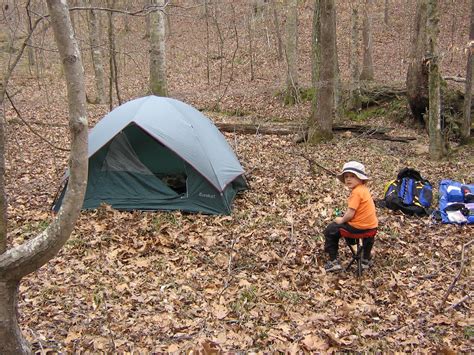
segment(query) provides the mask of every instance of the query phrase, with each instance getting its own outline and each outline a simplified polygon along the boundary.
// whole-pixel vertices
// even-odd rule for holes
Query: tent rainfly
[[[148,96],[132,100],[116,108],[106,115],[89,133],[89,168],[87,188],[83,205],[83,209],[94,209],[104,202],[119,210],[178,210],[211,214],[230,214],[232,202],[237,192],[248,188],[244,175],[244,171],[232,149],[216,126],[200,112],[191,106],[175,99],[153,96]],[[58,211],[67,186],[67,182],[52,208]]]

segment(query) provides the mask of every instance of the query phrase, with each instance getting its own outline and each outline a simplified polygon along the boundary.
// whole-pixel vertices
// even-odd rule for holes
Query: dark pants
[[[346,223],[342,224],[337,224],[333,222],[327,226],[324,232],[325,240],[325,245],[324,249],[326,253],[328,253],[330,260],[336,259],[338,255],[338,251],[339,239],[341,238],[340,229],[341,227],[351,233],[362,233],[368,230],[361,230],[353,227]],[[369,260],[371,259],[371,252],[374,242],[374,236],[369,238],[362,238],[363,252],[363,258]],[[356,244],[356,240],[352,238],[345,238],[347,243],[352,245]]]

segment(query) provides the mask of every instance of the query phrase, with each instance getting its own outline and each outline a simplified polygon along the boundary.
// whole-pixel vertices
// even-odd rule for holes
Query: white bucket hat
[[[337,175],[337,177],[340,181],[344,183],[344,181],[343,174],[347,172],[353,173],[354,174],[360,179],[365,181],[366,180],[370,180],[365,171],[365,166],[362,164],[356,161],[350,161],[344,165],[341,173]]]

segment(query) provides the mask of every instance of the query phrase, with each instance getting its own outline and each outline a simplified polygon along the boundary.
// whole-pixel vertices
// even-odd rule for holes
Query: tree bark
[[[119,105],[121,105],[122,101],[119,88],[118,77],[118,69],[116,57],[115,38],[114,34],[115,33],[113,16],[114,12],[109,10],[108,15],[108,31],[109,53],[109,68],[110,72],[109,87],[109,109],[112,110],[113,106],[113,92],[115,86],[115,91]],[[112,10],[115,8],[115,4],[113,0],[107,0],[107,6]]]
[[[389,0],[385,0],[384,3],[384,23],[387,27],[389,23]]]
[[[17,313],[18,288],[20,280],[28,274],[36,270],[47,262],[57,253],[67,240],[73,229],[76,220],[79,215],[85,193],[87,177],[87,126],[86,103],[84,84],[84,75],[79,48],[75,39],[67,5],[61,0],[48,0],[47,2],[55,37],[63,65],[67,86],[67,91],[69,107],[69,117],[71,136],[71,152],[69,164],[70,177],[64,201],[56,217],[44,232],[20,245],[9,249],[0,255],[0,354],[25,354],[31,352],[18,328]]]
[[[470,134],[472,118],[471,104],[472,100],[472,83],[474,79],[474,35],[474,0],[471,0],[470,30],[469,33],[469,43],[466,76],[465,91],[463,120],[462,122],[460,135],[462,144],[467,144],[470,140]]]
[[[89,28],[89,36],[91,48],[91,52],[92,62],[94,70],[95,75],[96,97],[95,102],[100,104],[105,102],[105,75],[104,68],[102,62],[101,38],[100,23],[97,18],[97,14],[96,10],[92,9],[88,13],[89,22],[88,20]],[[87,0],[87,6],[92,7],[91,0]]]
[[[282,61],[283,59],[283,43],[280,29],[280,25],[277,6],[277,0],[271,0],[272,3],[271,3],[273,15],[273,19],[275,30],[276,41],[277,47],[277,57],[278,61]]]
[[[336,5],[334,4],[333,14],[332,18],[334,35],[333,38],[334,54],[335,58],[334,63],[334,91],[333,95],[334,99],[334,119],[337,121],[342,115],[342,110],[343,108],[341,104],[342,90],[342,85],[340,73],[339,62],[339,57],[337,47],[337,33],[336,10]]]
[[[350,95],[350,109],[357,111],[361,109],[361,100],[360,83],[359,79],[360,75],[359,70],[359,41],[358,10],[355,4],[352,11],[351,22],[351,47],[350,64],[351,72]]]
[[[5,175],[6,171],[5,166],[5,154],[6,150],[5,137],[6,132],[5,125],[6,121],[5,120],[3,107],[5,95],[6,87],[9,79],[5,78],[1,84],[0,82],[0,254],[5,253],[7,246],[7,231],[8,221],[7,214],[8,202],[6,192],[6,186]]]
[[[298,68],[298,15],[297,17],[298,4],[298,0],[289,0],[287,7],[286,37],[286,49],[287,71],[286,87],[285,100],[285,104],[292,105],[298,101],[299,97]]]
[[[374,78],[374,73],[372,56],[373,48],[372,34],[370,13],[372,9],[371,10],[372,0],[365,0],[363,17],[363,28],[362,32],[363,46],[363,61],[362,70],[360,75],[360,79],[364,81],[372,81]]]
[[[147,14],[145,18],[145,33],[143,37],[143,39],[148,39],[150,36],[150,14]],[[144,0],[143,3],[143,7],[145,8],[149,6],[150,4],[150,0]]]
[[[443,130],[441,122],[440,84],[438,43],[439,33],[439,27],[438,0],[429,0],[428,5],[428,13],[427,32],[429,44],[429,102],[429,148],[430,158],[434,160],[440,160],[446,155],[445,144],[443,134]]]
[[[312,24],[312,32],[311,55],[311,75],[313,94],[311,115],[308,122],[308,126],[314,126],[316,123],[317,99],[317,94],[319,90],[320,79],[321,57],[321,47],[320,43],[321,29],[321,7],[320,0],[314,0],[314,6]]]
[[[28,354],[32,352],[29,345],[22,335],[18,322],[17,316],[19,289],[20,282],[16,280],[10,280],[6,281],[0,280],[0,340],[6,339],[6,342],[2,345],[0,345],[1,354]]]
[[[32,35],[28,40],[27,47],[28,63],[30,68],[34,66],[35,66],[36,63],[35,59],[35,55],[33,47]],[[32,30],[32,23],[30,13],[30,5],[32,4],[28,4],[26,8],[26,32],[31,34]]]
[[[320,71],[320,87],[317,93],[316,113],[316,117],[309,120],[308,124],[309,126],[308,140],[310,144],[315,144],[324,141],[332,139],[332,128],[334,113],[334,99],[335,69],[334,62],[336,58],[335,48],[335,22],[334,18],[335,14],[335,9],[334,0],[320,0],[320,41],[321,61],[322,65]]]
[[[254,15],[255,11],[255,7],[252,7],[250,12],[249,15],[247,25],[248,25],[249,41],[249,47],[250,69],[250,81],[252,81],[255,79],[254,68],[254,57],[253,42],[253,38],[255,30],[255,19]]]
[[[152,5],[157,5],[161,7],[161,9],[150,13],[150,90],[152,94],[160,96],[167,96],[168,94],[166,72],[167,74],[166,61],[166,46],[165,29],[164,6],[164,0],[152,0]]]
[[[427,15],[427,5],[426,0],[418,0],[414,26],[415,30],[412,41],[406,82],[408,102],[413,115],[417,122],[427,127],[425,116],[429,104],[428,99],[428,69],[425,54],[429,51],[426,31]]]
[[[210,85],[210,43],[209,22],[209,17],[208,0],[204,0],[204,8],[206,23],[206,72],[207,84]]]

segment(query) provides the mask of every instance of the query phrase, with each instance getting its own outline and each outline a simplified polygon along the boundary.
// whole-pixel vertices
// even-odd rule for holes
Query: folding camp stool
[[[362,274],[362,264],[363,250],[364,250],[363,246],[362,239],[367,238],[374,237],[377,233],[377,228],[364,231],[360,233],[352,233],[345,229],[340,228],[340,233],[342,237],[347,238],[351,238],[356,240],[356,251],[353,247],[346,239],[347,244],[351,251],[352,255],[352,259],[345,269],[347,271],[352,264],[356,261],[357,269],[357,274],[359,278]]]

